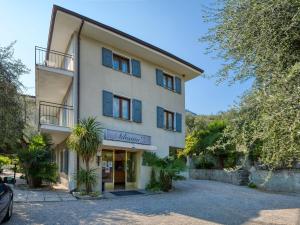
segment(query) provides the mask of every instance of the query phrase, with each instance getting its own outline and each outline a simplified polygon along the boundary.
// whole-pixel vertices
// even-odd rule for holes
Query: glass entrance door
[[[115,150],[115,159],[114,166],[115,164],[114,179],[114,189],[125,189],[126,185],[125,184],[125,168],[126,156],[126,152],[121,150]]]

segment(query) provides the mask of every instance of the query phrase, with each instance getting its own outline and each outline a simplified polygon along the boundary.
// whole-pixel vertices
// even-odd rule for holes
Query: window
[[[114,96],[113,103],[113,116],[116,118],[122,118],[120,119],[130,120],[130,100],[122,97],[116,96]]]
[[[113,54],[113,68],[116,70],[126,73],[130,73],[129,64],[129,59],[123,57],[115,54]]]
[[[175,113],[164,110],[164,128],[168,129],[169,130],[174,130],[174,114]]]
[[[164,73],[163,76],[163,86],[168,89],[170,90],[174,90],[174,86],[173,77],[169,75]]]

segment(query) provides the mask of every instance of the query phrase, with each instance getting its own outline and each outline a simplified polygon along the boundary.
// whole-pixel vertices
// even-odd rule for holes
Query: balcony
[[[39,47],[35,47],[35,71],[36,77],[35,81],[36,91],[36,96],[39,101],[52,102],[59,103],[63,102],[63,100],[68,91],[72,89],[72,84],[74,72],[74,60],[72,55],[67,54]]]
[[[49,68],[62,70],[72,72],[74,71],[74,63],[73,56],[71,55],[52,50],[48,50],[44,48],[36,46],[35,49],[35,62],[36,66],[40,66]]]
[[[59,143],[65,139],[70,133],[74,123],[74,113],[73,106],[64,105],[55,103],[41,101],[39,104],[39,124],[41,132],[50,134],[55,144]]]

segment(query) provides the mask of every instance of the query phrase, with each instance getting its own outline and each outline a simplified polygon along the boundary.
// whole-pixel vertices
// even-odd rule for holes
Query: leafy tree
[[[73,129],[71,134],[68,139],[67,143],[70,149],[75,150],[82,158],[86,165],[86,169],[85,173],[82,172],[81,174],[92,174],[92,170],[89,165],[91,160],[96,154],[98,149],[102,143],[102,128],[99,122],[96,121],[96,118],[89,118],[81,120]],[[87,182],[91,179],[86,178],[86,193],[90,193],[92,189],[91,182]]]
[[[15,59],[13,55],[14,53],[13,47],[15,42],[6,47],[0,47],[0,151],[5,152],[10,152],[15,149],[19,142],[22,137],[22,131],[24,127],[24,118],[23,109],[24,103],[22,98],[20,94],[22,91],[23,85],[20,83],[19,78],[22,74],[28,73],[29,71],[23,63],[19,60]]]
[[[180,177],[180,172],[185,170],[185,162],[182,160],[177,158],[171,157],[159,158],[155,153],[149,152],[144,152],[143,155],[143,163],[146,165],[150,166],[156,171],[159,173],[159,185],[162,191],[168,192],[168,191],[172,189],[172,181],[175,180],[184,179],[181,175]],[[152,177],[151,181],[153,186],[156,187],[155,180],[155,172],[151,172],[154,173],[150,176]]]
[[[31,137],[27,146],[23,148],[18,151],[18,156],[20,164],[22,168],[26,175],[27,180],[30,187],[38,187],[42,185],[42,181],[52,182],[56,182],[58,176],[57,171],[57,165],[51,160],[52,144],[51,138],[45,134],[39,134]]]
[[[11,164],[11,159],[9,157],[2,155],[0,155],[0,172],[2,172],[3,168],[1,168],[5,165],[7,165]]]
[[[231,120],[231,124],[225,132],[231,143],[247,151],[250,156],[271,169],[286,167],[292,167],[300,158],[300,112],[299,108],[300,94],[300,1],[296,0],[253,1],[249,0],[222,0],[218,8],[209,10],[206,19],[214,24],[209,33],[201,39],[210,43],[209,51],[214,52],[225,61],[224,67],[216,74],[220,81],[227,80],[233,82],[254,79],[254,83],[252,89],[244,95],[240,104],[237,108],[238,112],[237,116]]]

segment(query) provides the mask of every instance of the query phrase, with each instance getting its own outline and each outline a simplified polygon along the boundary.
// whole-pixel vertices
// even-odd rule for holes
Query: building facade
[[[95,117],[101,124],[104,129],[103,143],[93,161],[91,167],[96,169],[98,176],[98,185],[94,188],[100,192],[103,181],[106,190],[127,189],[143,189],[149,180],[150,174],[150,169],[142,164],[142,155],[144,151],[152,151],[161,157],[169,156],[169,148],[183,148],[185,144],[185,82],[194,78],[202,73],[201,69],[165,51],[132,36],[71,11],[54,5],[51,20],[47,49],[36,47],[36,98],[39,114],[39,128],[41,132],[49,133],[52,137],[55,147],[55,159],[59,167],[60,181],[71,190],[75,188],[74,175],[80,167],[85,167],[80,157],[66,147],[66,140],[70,134],[72,128],[79,120],[90,117]]]

